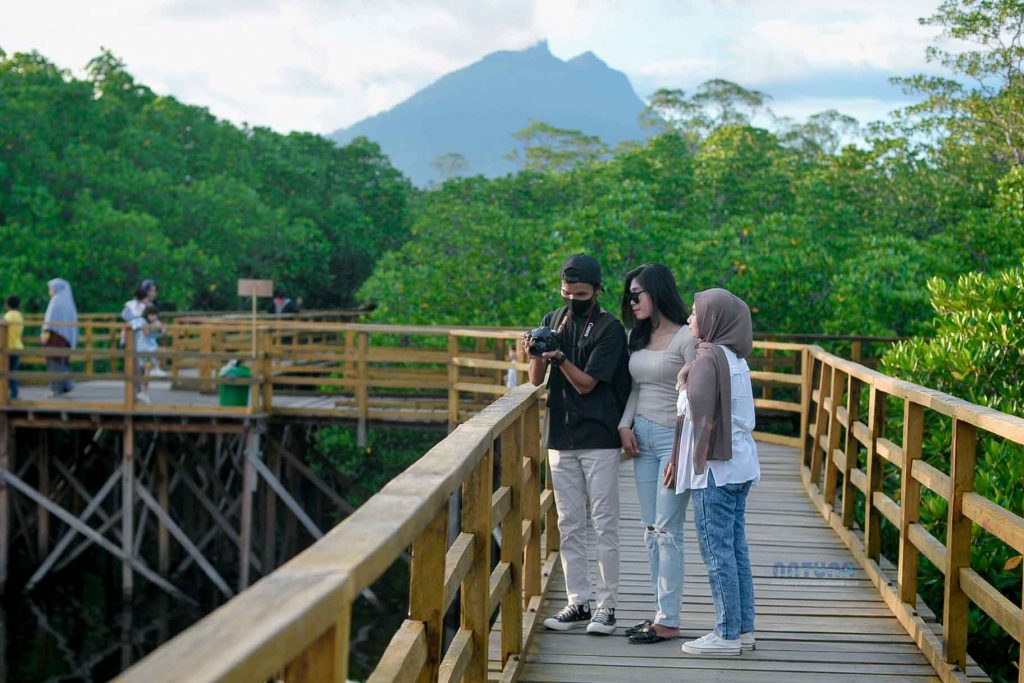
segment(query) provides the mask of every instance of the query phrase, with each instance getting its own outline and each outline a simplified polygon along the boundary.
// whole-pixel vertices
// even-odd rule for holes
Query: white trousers
[[[616,607],[620,567],[618,472],[620,463],[620,449],[600,449],[549,450],[549,460],[561,539],[560,556],[569,602],[573,604],[586,604],[594,592],[598,609]],[[590,515],[596,535],[598,572],[596,591],[592,591],[588,575],[588,556],[586,522],[588,497],[590,502]]]

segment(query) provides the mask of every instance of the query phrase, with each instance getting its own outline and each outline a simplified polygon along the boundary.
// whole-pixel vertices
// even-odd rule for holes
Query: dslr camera
[[[559,340],[556,334],[548,326],[541,326],[528,332],[528,351],[531,356],[538,357],[547,352],[555,351],[559,349]]]

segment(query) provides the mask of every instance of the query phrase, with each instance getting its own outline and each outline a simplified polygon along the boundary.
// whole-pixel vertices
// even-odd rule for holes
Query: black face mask
[[[595,302],[594,298],[587,300],[571,300],[568,302],[572,313],[575,316],[582,316],[587,314],[591,309]]]

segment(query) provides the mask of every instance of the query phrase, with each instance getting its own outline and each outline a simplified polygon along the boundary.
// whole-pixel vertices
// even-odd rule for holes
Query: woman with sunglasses
[[[655,643],[678,637],[684,570],[683,552],[685,515],[690,496],[689,491],[680,494],[662,484],[665,469],[672,457],[677,400],[676,377],[683,365],[695,359],[697,342],[686,325],[689,314],[670,269],[657,263],[640,266],[626,274],[622,302],[622,318],[628,330],[629,367],[633,386],[619,427],[623,448],[634,460],[634,471],[646,547],[650,564],[651,584],[656,600],[655,616],[626,630],[630,643],[643,644]]]

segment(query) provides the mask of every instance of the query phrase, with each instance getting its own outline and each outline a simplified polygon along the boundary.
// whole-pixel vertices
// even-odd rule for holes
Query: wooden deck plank
[[[702,658],[681,654],[678,640],[654,645],[631,645],[620,630],[653,614],[654,608],[631,465],[624,461],[620,474],[621,522],[621,572],[617,615],[620,631],[611,637],[592,636],[580,629],[566,633],[537,629],[520,681],[541,683],[551,681],[599,683],[638,680],[648,682],[689,680],[733,682],[784,680],[788,683],[861,681],[902,682],[937,680],[935,672],[883,602],[876,588],[808,499],[800,483],[795,449],[760,443],[763,481],[752,489],[747,508],[747,529],[757,601],[757,650],[738,657]],[[702,635],[714,627],[714,610],[693,527],[691,510],[686,521],[684,555],[686,570],[683,593],[681,635],[685,640]],[[541,608],[542,618],[564,605],[564,580],[557,566]],[[786,575],[781,566],[799,565],[796,576]],[[815,564],[805,568],[803,563],[825,563],[815,576]],[[592,528],[587,531],[592,554],[594,546]]]

